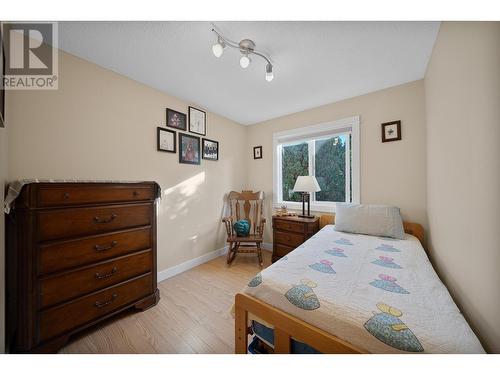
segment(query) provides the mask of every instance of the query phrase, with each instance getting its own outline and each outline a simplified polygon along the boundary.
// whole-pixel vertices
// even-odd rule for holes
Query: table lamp
[[[310,192],[317,192],[321,191],[319,184],[314,176],[298,176],[295,184],[294,189],[293,187],[294,192],[299,192],[302,196],[302,215],[298,215],[299,217],[308,218],[314,218],[314,215],[310,216]],[[305,210],[305,203],[307,199],[307,216]]]

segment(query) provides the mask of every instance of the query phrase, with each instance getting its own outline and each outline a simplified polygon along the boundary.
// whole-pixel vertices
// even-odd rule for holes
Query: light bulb
[[[250,59],[247,55],[243,55],[240,59],[240,66],[243,68],[247,68],[250,64],[251,60]]]
[[[223,54],[224,47],[218,42],[212,46],[212,51],[214,55],[218,58]]]
[[[272,81],[274,77],[272,66],[268,63],[266,66],[266,75],[265,77],[268,82]]]

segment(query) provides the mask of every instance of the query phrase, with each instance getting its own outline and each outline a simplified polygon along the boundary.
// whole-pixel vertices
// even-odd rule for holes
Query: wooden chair
[[[237,253],[257,253],[260,266],[263,267],[262,252],[261,246],[263,241],[263,233],[266,220],[263,216],[263,212],[264,192],[241,191],[241,193],[232,191],[228,196],[229,211],[230,215],[222,220],[225,225],[227,233],[227,240],[229,248],[227,258],[227,264],[230,264],[234,259]],[[249,221],[250,225],[250,232],[248,236],[239,238],[233,228],[233,223],[241,219],[245,219]]]

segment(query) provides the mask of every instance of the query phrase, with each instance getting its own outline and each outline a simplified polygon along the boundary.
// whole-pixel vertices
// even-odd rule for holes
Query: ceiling
[[[250,66],[244,70],[239,65],[240,53],[235,49],[227,48],[219,59],[214,56],[211,49],[216,40],[209,22],[59,22],[59,48],[80,57],[242,124],[247,125],[423,78],[439,28],[439,22],[214,22],[226,38],[237,41],[246,38],[254,39],[257,49],[269,55],[274,64],[274,81],[265,81],[265,61],[255,56]]]

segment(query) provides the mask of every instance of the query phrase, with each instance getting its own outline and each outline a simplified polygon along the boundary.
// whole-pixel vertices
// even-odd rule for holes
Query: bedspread
[[[280,309],[346,341],[363,350],[374,353],[485,353],[483,348],[435,272],[426,254],[417,238],[406,233],[405,240],[400,240],[339,232],[332,225],[328,225],[295,250],[258,274],[251,280],[244,292]]]

